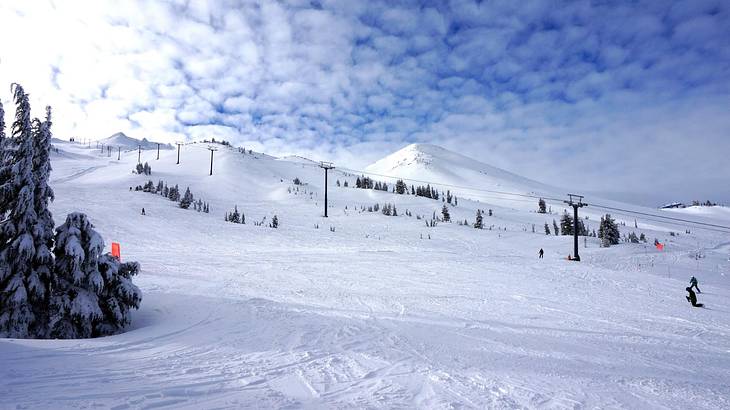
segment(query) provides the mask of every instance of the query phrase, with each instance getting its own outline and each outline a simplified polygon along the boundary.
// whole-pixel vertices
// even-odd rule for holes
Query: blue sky
[[[646,194],[650,200],[705,198],[728,201],[730,134],[730,3],[719,1],[635,1],[629,2],[489,1],[417,2],[312,1],[198,1],[50,2],[38,1],[0,3],[0,83],[20,82],[28,90],[37,109],[48,103],[54,107],[56,135],[100,138],[121,130],[131,136],[170,141],[214,136],[274,154],[295,153],[359,168],[410,142],[431,142],[531,178],[578,189]],[[22,41],[14,40],[19,32],[28,32]]]

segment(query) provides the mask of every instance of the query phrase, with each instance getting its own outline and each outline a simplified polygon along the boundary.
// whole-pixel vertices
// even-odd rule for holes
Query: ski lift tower
[[[331,162],[320,162],[320,167],[324,169],[325,175],[325,180],[324,189],[325,193],[324,208],[324,218],[328,217],[328,170],[333,169],[335,168]]]
[[[574,241],[574,255],[572,260],[576,261],[580,261],[580,257],[578,251],[579,248],[578,243],[578,222],[579,224],[578,215],[578,209],[588,205],[582,202],[584,197],[580,195],[572,194],[568,194],[569,198],[565,203],[573,207],[574,213],[573,231]]]
[[[216,150],[217,152],[217,148],[210,146],[206,148],[211,152],[210,167],[210,171],[209,175],[212,176],[213,172],[213,155]]]
[[[175,164],[179,164],[180,162],[180,149],[183,144],[183,142],[179,141],[177,143],[176,141],[177,149],[177,163]]]

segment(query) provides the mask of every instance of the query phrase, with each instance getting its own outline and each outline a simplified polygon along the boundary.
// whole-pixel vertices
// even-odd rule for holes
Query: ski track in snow
[[[143,273],[135,280],[145,295],[128,333],[99,339],[57,341],[0,339],[0,408],[463,408],[730,408],[730,308],[726,235],[705,233],[707,256],[699,262],[688,257],[698,238],[675,238],[664,254],[642,245],[623,245],[601,250],[591,240],[580,264],[564,261],[571,239],[524,232],[526,225],[559,219],[559,215],[537,215],[511,205],[475,203],[462,199],[451,215],[472,221],[475,208],[495,208],[495,218],[485,217],[485,225],[509,226],[507,231],[479,231],[445,223],[431,230],[415,219],[357,212],[352,206],[398,201],[398,209],[429,216],[442,202],[330,186],[331,219],[318,218],[322,204],[317,196],[287,194],[288,181],[298,175],[315,193],[321,191],[321,170],[298,163],[257,159],[219,150],[215,179],[202,175],[209,154],[203,147],[185,147],[180,167],[174,165],[175,152],[164,152],[160,161],[152,161],[157,152],[142,153],[153,167],[152,179],[187,186],[212,205],[211,215],[182,210],[159,196],[127,190],[150,178],[131,174],[137,153],[117,163],[100,156],[96,161],[63,159],[53,163],[56,200],[52,209],[57,221],[73,209],[87,212],[107,242],[121,241],[123,258],[141,261]],[[684,300],[684,286],[692,273],[700,277],[701,299],[709,309],[692,309]],[[222,215],[236,204],[247,214],[247,226],[222,222]],[[283,226],[276,230],[250,224],[277,211]],[[535,258],[540,246],[546,249],[545,260]],[[647,231],[648,239],[662,234]],[[70,145],[66,149],[88,152]]]

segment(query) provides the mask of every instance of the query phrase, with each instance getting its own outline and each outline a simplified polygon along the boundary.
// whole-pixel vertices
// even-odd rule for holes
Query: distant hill
[[[109,137],[100,140],[97,142],[114,147],[122,147],[122,149],[137,149],[140,145],[143,150],[157,149],[158,142],[150,141],[145,138],[141,140],[130,137],[126,135],[122,132],[118,132]],[[173,145],[164,143],[160,143],[160,149],[174,149]]]

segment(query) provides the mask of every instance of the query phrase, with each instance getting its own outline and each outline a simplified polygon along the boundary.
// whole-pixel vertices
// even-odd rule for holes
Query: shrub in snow
[[[50,336],[56,338],[86,338],[113,334],[124,328],[130,322],[130,311],[139,307],[142,296],[140,291],[132,282],[131,277],[139,272],[139,265],[135,262],[123,264],[109,254],[102,254],[104,247],[103,239],[95,230],[85,214],[76,212],[68,215],[64,224],[58,227],[56,232],[55,265],[56,274],[51,302],[54,312],[50,325]]]

